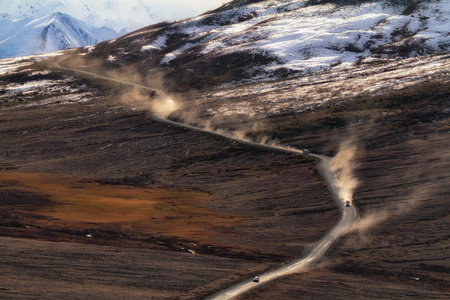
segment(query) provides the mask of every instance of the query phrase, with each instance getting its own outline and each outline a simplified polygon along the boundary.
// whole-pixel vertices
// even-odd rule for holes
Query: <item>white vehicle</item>
[[[253,278],[253,282],[259,282],[259,278],[260,277],[256,276]]]

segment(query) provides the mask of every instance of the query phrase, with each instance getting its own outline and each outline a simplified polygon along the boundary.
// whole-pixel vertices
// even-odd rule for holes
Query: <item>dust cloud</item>
[[[342,143],[341,144],[337,155],[333,158],[331,166],[332,169],[335,173],[338,179],[338,185],[340,189],[340,196],[344,201],[348,201],[351,203],[353,199],[353,193],[356,188],[358,184],[358,179],[354,176],[354,171],[357,166],[356,162],[354,160],[356,154],[357,148],[356,144],[354,140],[349,140]]]
[[[182,106],[178,102],[174,100],[169,96],[164,93],[154,91],[150,92],[142,92],[146,91],[139,88],[133,88],[119,96],[119,100],[123,103],[131,106],[135,108],[151,112],[154,115],[161,118],[166,118],[172,113],[180,108]]]
[[[110,71],[107,76],[119,82],[123,82],[130,85],[129,89],[124,89],[118,97],[119,101],[127,105],[147,111],[161,118],[167,118],[172,113],[181,107],[180,102],[174,100],[162,90],[161,81],[157,79],[152,82],[148,80],[144,81],[134,74],[120,75]],[[156,88],[150,88],[146,86],[151,86]]]
[[[167,98],[158,98],[152,101],[150,105],[152,110],[155,115],[159,117],[164,118],[168,117],[171,113],[177,110],[180,106],[180,105],[169,97]]]
[[[407,199],[397,201],[398,202],[386,204],[382,208],[374,210],[369,211],[352,226],[351,230],[358,232],[361,240],[365,240],[364,236],[371,229],[378,225],[383,223],[392,218],[396,218],[409,213],[416,209],[424,201],[430,196],[430,189],[425,186],[420,186],[415,189],[410,193],[408,195]]]
[[[410,214],[421,206],[426,205],[436,205],[434,199],[442,197],[442,194],[448,193],[448,179],[450,175],[449,167],[450,161],[450,152],[448,152],[448,144],[444,143],[440,147],[436,147],[433,151],[428,152],[426,159],[429,160],[418,164],[414,174],[415,181],[408,183],[413,186],[406,192],[402,194],[395,195],[395,201],[387,202],[383,203],[382,207],[367,210],[362,217],[352,226],[352,230],[357,231],[361,240],[367,240],[366,235],[371,229],[392,219],[395,219]],[[414,141],[409,142],[412,150],[425,145],[421,143],[416,146]],[[402,178],[395,177],[388,180],[394,182],[403,182]],[[407,183],[407,179],[411,174],[405,175]]]

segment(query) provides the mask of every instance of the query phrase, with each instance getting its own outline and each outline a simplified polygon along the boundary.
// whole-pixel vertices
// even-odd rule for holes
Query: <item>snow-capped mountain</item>
[[[165,1],[153,0],[98,0],[94,1],[84,0],[16,0],[14,1],[0,1],[0,58],[42,53],[44,51],[62,50],[72,47],[91,45],[100,41],[118,37],[132,31],[161,21],[182,18],[199,14],[197,9],[179,6],[180,1],[170,0]],[[46,23],[54,23],[48,28]]]
[[[100,41],[113,38],[117,35],[114,30],[106,28],[93,28],[82,22],[68,15],[58,12],[29,22],[25,19],[18,21],[9,23],[8,32],[9,36],[3,37],[0,43],[0,57],[8,57],[21,56],[51,52],[76,47],[95,44]],[[8,24],[5,20],[1,24]]]
[[[0,58],[37,54],[75,47],[90,45],[109,39],[115,38],[126,33],[164,18],[152,11],[152,7],[144,1],[133,1],[105,0],[96,1],[74,0],[48,0],[44,1],[30,0],[20,0],[18,1],[0,1],[0,25],[2,29],[0,33]]]
[[[450,48],[450,2],[445,0],[411,1],[382,0],[376,1],[335,1],[287,0],[271,1],[235,0],[212,12],[191,19],[148,27],[121,38],[112,43],[98,45],[96,49],[106,53],[110,63],[114,57],[121,65],[132,63],[143,72],[157,68],[166,70],[168,74],[176,79],[178,85],[184,82],[195,87],[195,82],[208,76],[210,82],[227,81],[231,79],[262,78],[312,72],[333,67],[348,67],[357,62],[362,63],[380,59],[397,59],[436,53],[448,52]]]
[[[58,12],[66,14],[87,24],[90,26],[99,28],[104,27],[108,27],[114,30],[119,34],[123,34],[142,27],[166,19],[163,15],[154,9],[152,5],[152,1],[129,0],[125,1],[117,0],[100,0],[96,1],[78,0],[20,0],[16,1],[0,1],[0,18],[14,20],[29,18],[34,20]]]

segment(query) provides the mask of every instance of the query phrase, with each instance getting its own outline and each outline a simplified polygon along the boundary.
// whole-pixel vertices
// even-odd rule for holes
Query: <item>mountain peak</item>
[[[21,56],[44,53],[95,44],[101,40],[110,39],[116,37],[117,33],[111,29],[103,28],[93,28],[81,21],[61,12],[57,12],[45,16],[35,20],[24,19],[19,21],[11,21],[9,29],[10,36],[0,40],[0,57],[4,58],[8,57]]]

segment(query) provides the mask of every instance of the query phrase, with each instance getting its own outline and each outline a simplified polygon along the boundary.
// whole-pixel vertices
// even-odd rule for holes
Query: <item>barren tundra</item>
[[[386,33],[387,44],[373,45],[362,52],[341,45],[327,50],[342,54],[341,63],[320,60],[327,56],[289,57],[274,50],[258,53],[236,46],[237,52],[223,53],[225,43],[248,41],[247,48],[259,40],[249,31],[238,39],[240,25],[263,30],[269,23],[316,15],[335,20],[352,6],[331,4],[326,1],[233,1],[218,10],[194,19],[154,25],[110,42],[47,56],[5,60],[0,63],[0,236],[0,298],[100,298],[203,299],[234,284],[276,268],[302,256],[339,221],[340,212],[317,169],[318,160],[312,156],[291,154],[243,145],[222,136],[152,121],[162,89],[178,104],[165,113],[168,118],[222,134],[239,136],[259,142],[271,142],[334,157],[342,145],[349,145],[354,155],[350,161],[354,189],[349,196],[361,215],[348,234],[334,244],[321,261],[302,273],[282,278],[244,295],[240,299],[316,299],[371,298],[446,299],[450,298],[449,215],[448,199],[450,175],[449,136],[450,82],[448,49],[432,50],[432,43],[446,46],[446,35],[438,32],[422,44],[408,30],[417,25],[417,35],[431,33],[420,13],[429,9],[446,10],[444,1],[420,2],[403,9],[388,8],[375,27],[379,32],[404,20],[408,25],[394,35]],[[367,3],[357,7],[361,14],[384,8],[377,4]],[[101,77],[70,71],[63,66],[98,73]],[[116,79],[154,88],[154,91],[123,84]],[[192,24],[208,26],[207,34],[201,35]],[[299,64],[321,62],[308,71]],[[443,17],[427,21],[435,25],[448,19]],[[352,56],[364,56],[356,61],[344,61]],[[365,46],[361,37],[355,46]]]

